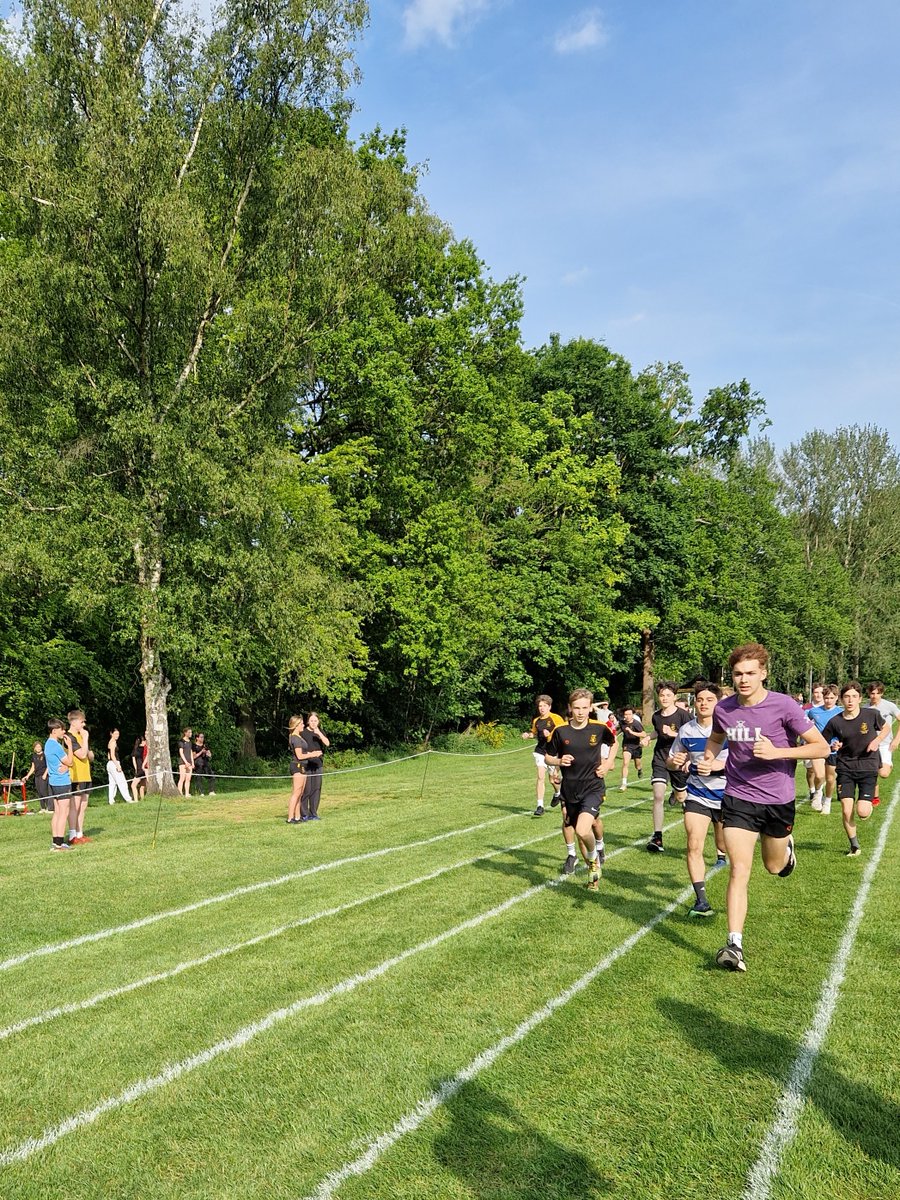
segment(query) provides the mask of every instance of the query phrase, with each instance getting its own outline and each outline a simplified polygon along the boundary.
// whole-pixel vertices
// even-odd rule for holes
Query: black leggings
[[[316,772],[307,772],[305,785],[302,800],[302,806],[307,816],[312,817],[317,816],[320,801],[322,784],[322,771]]]

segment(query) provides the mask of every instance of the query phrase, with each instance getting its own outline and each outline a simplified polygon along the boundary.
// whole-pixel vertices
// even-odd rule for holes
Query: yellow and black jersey
[[[592,780],[597,782],[596,769],[601,763],[601,749],[604,744],[611,746],[616,745],[616,737],[607,725],[592,719],[584,727],[576,728],[569,724],[563,724],[554,730],[546,751],[555,758],[573,754],[574,760],[570,766],[562,768],[564,783],[573,785],[579,791]]]
[[[91,771],[89,759],[79,757],[75,751],[83,747],[83,735],[75,733],[69,729],[68,736],[72,743],[73,761],[69,769],[71,783],[91,783]]]
[[[546,717],[540,716],[534,718],[531,727],[531,734],[535,737],[537,742],[534,752],[541,753],[546,753],[548,742],[554,730],[565,723],[563,718],[557,714],[551,712]]]

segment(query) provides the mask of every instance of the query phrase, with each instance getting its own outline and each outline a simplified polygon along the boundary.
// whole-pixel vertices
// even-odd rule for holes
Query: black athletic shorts
[[[641,743],[639,742],[633,745],[623,742],[622,751],[630,754],[633,761],[639,761],[642,759],[643,747]]]
[[[717,823],[721,823],[722,819],[722,813],[721,808],[711,808],[694,798],[688,793],[682,809],[686,813],[694,813],[698,815],[707,817]]]
[[[594,819],[598,817],[600,808],[604,802],[606,791],[605,780],[597,778],[595,782],[588,788],[568,798],[563,794],[562,801],[564,824],[570,827],[574,827],[580,814],[588,811]]]
[[[71,792],[75,795],[89,793],[91,789],[91,781],[80,781],[71,783]]]
[[[871,801],[874,797],[878,780],[877,772],[866,772],[845,768],[839,766],[837,772],[837,779],[838,795],[840,799],[857,799],[861,801]]]
[[[759,804],[726,795],[723,799],[722,810],[722,828],[739,828],[777,839],[785,838],[792,832],[795,816],[795,801],[783,805]]]
[[[651,782],[671,782],[672,788],[676,791],[686,791],[688,776],[687,772],[671,770],[666,767],[667,756],[654,753],[652,763],[652,769]]]
[[[836,753],[831,753],[825,760],[825,765],[833,767],[837,767],[837,757]]]

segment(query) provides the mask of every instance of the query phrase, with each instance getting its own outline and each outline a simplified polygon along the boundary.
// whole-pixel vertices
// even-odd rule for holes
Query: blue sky
[[[615,0],[597,5],[559,0],[371,0],[371,21],[357,53],[364,80],[355,91],[354,131],[405,126],[412,160],[429,165],[421,187],[432,209],[461,237],[472,239],[493,277],[524,276],[524,344],[538,346],[552,333],[601,339],[640,368],[657,360],[683,362],[698,398],[712,386],[746,377],[766,399],[776,445],[785,446],[809,429],[874,421],[900,446],[900,156],[900,7],[895,0],[865,0],[853,6],[828,0]]]
[[[745,377],[766,399],[776,445],[785,446],[809,429],[872,421],[886,428],[900,446],[900,85],[896,59],[900,36],[900,5],[879,2],[684,0],[546,4],[530,0],[376,0],[358,58],[363,74],[354,129],[406,126],[411,158],[429,165],[421,187],[433,210],[476,246],[493,276],[524,275],[526,345],[540,345],[552,333],[601,339],[639,368],[657,360],[681,360],[699,398],[712,386]]]

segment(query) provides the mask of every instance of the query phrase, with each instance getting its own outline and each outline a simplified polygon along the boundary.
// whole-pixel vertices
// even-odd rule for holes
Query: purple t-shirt
[[[726,795],[753,803],[779,805],[789,804],[795,800],[795,778],[797,761],[792,759],[767,761],[753,757],[753,745],[758,735],[766,736],[778,748],[795,747],[800,736],[817,727],[795,700],[781,693],[769,691],[761,702],[751,706],[741,704],[737,696],[726,697],[718,703],[713,713],[713,731],[725,733],[728,749],[726,764]]]

